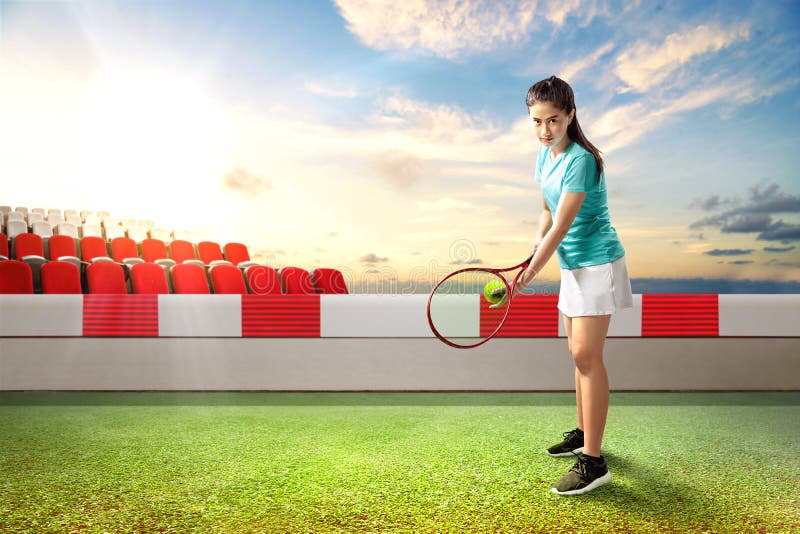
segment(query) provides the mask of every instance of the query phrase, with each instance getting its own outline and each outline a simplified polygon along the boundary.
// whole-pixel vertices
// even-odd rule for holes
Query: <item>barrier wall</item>
[[[519,295],[499,339],[476,349],[460,350],[447,347],[432,336],[425,315],[426,295],[319,295],[303,296],[171,295],[0,295],[0,389],[7,390],[567,390],[573,387],[572,364],[567,349],[554,295]],[[800,390],[800,295],[635,295],[633,308],[613,316],[606,348],[606,359],[613,390]],[[477,319],[485,312],[478,299],[462,312]]]

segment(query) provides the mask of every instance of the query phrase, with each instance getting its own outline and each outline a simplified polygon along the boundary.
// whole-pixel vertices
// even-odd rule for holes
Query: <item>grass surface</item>
[[[574,425],[574,395],[555,393],[507,394],[271,393],[0,393],[0,531],[5,532],[732,532],[789,532],[800,528],[800,393],[703,394],[699,393],[613,393],[604,449],[614,478],[611,484],[581,497],[562,497],[549,493],[550,485],[570,468],[573,460],[549,458],[543,451]]]

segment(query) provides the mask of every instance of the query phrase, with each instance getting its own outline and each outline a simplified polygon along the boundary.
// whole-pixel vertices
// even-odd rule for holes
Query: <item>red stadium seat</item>
[[[318,268],[311,273],[313,282],[317,292],[324,294],[349,294],[345,280],[342,274],[339,270],[330,268]]]
[[[50,260],[67,261],[76,265],[76,266],[80,266],[81,262],[76,253],[75,241],[74,238],[67,235],[55,235],[49,239],[49,254]]]
[[[164,266],[172,266],[177,263],[173,260],[168,258],[167,253],[167,249],[165,243],[159,239],[148,238],[141,241],[142,255],[145,262],[158,264]]]
[[[89,265],[86,270],[88,292],[92,294],[128,294],[124,270],[120,265],[112,262],[97,262]]]
[[[101,261],[110,262],[114,261],[108,255],[106,244],[103,238],[94,236],[87,236],[82,238],[80,242],[81,256],[84,262],[97,262]]]
[[[199,258],[203,263],[207,265],[230,264],[231,262],[225,260],[219,244],[215,242],[207,241],[202,241],[197,244],[197,247]]]
[[[203,263],[196,257],[194,246],[189,241],[183,240],[173,240],[169,246],[170,257],[174,260],[176,264],[180,264],[188,262],[200,265]]]
[[[296,267],[285,267],[279,271],[285,294],[315,294],[316,292],[309,273],[304,269]]]
[[[138,250],[134,240],[126,237],[118,237],[111,240],[112,256],[115,262],[129,265],[145,262],[139,256]]]
[[[9,257],[9,242],[8,238],[4,233],[0,232],[0,260],[7,260]]]
[[[40,235],[29,233],[23,233],[16,236],[14,240],[14,255],[15,259],[26,261],[25,258],[36,258],[40,260],[40,264],[46,261],[43,254],[43,243],[42,238]]]
[[[62,261],[50,261],[42,266],[41,273],[42,292],[46,294],[81,294],[82,292],[79,268],[73,263]]]
[[[278,295],[282,294],[281,282],[278,273],[271,267],[260,265],[255,265],[245,269],[245,279],[249,294],[266,295]]]
[[[257,264],[251,260],[247,247],[241,243],[227,243],[223,248],[225,259],[229,261],[234,265],[241,268],[245,268]]]
[[[24,262],[15,260],[9,260],[0,262],[0,294],[30,294],[34,293],[32,272],[30,266]]]
[[[247,294],[247,290],[242,271],[238,268],[231,265],[219,264],[211,267],[209,271],[213,289],[215,294]]]
[[[210,294],[207,276],[204,268],[198,265],[187,263],[175,265],[171,269],[172,277],[175,293],[180,294]]]
[[[166,274],[164,268],[153,263],[139,263],[131,266],[131,277],[133,293],[138,294],[169,294],[169,289]]]

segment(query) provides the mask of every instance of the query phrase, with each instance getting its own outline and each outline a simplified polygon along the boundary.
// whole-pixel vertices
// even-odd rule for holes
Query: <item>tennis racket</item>
[[[427,303],[427,316],[430,327],[435,336],[448,345],[457,348],[473,348],[485,343],[499,332],[508,315],[512,299],[505,296],[511,296],[519,280],[533,256],[514,266],[500,269],[484,268],[467,268],[455,271],[443,279],[433,288]]]

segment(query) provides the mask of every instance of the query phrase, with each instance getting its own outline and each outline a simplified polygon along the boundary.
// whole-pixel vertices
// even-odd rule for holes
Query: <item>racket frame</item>
[[[492,268],[471,267],[458,270],[451,273],[436,284],[430,293],[427,304],[427,318],[431,330],[437,338],[449,346],[460,349],[475,348],[485,343],[494,337],[502,327],[508,315],[510,309],[513,292],[521,276],[532,260],[532,256],[529,256],[526,260],[514,266],[500,269]],[[508,301],[501,319],[495,328],[488,336],[473,344],[467,345],[460,345],[451,341],[445,337],[436,329],[431,316],[431,303],[434,295],[439,287],[453,277],[468,272],[485,272],[496,276],[502,280],[505,285],[508,297]],[[520,269],[513,279],[510,285],[506,277],[502,274],[516,269]]]

